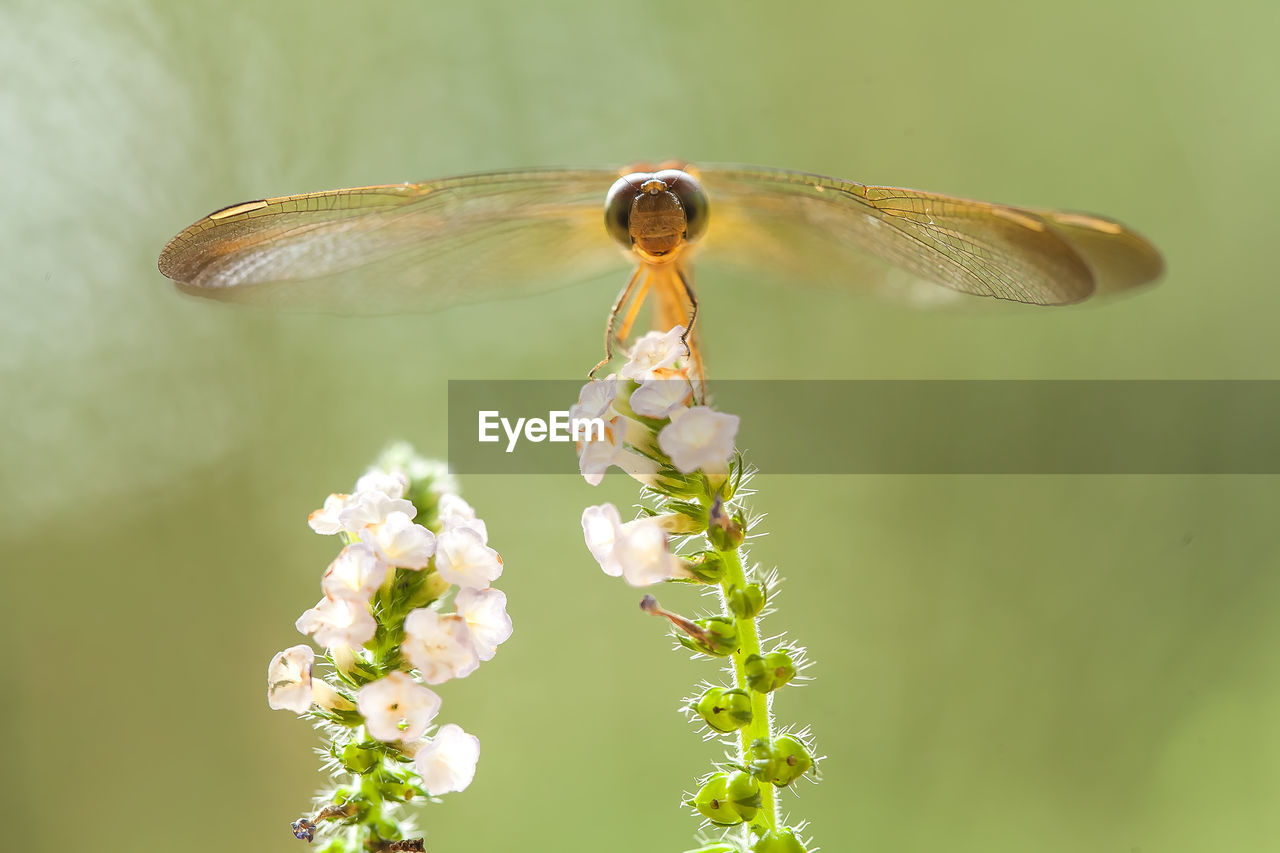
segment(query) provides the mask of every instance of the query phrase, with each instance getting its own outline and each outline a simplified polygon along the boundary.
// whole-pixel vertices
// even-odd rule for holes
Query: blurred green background
[[[16,851],[300,851],[287,829],[319,784],[310,727],[265,705],[264,668],[272,653],[299,640],[292,629],[333,549],[302,523],[328,492],[346,489],[389,438],[443,455],[446,378],[575,378],[594,362],[613,281],[436,315],[370,319],[280,315],[183,299],[154,268],[170,235],[218,206],[269,195],[529,165],[610,165],[669,157],[775,165],[1014,203],[1101,211],[1137,226],[1166,251],[1170,272],[1157,289],[1103,306],[992,314],[929,314],[742,278],[701,278],[710,369],[719,376],[882,378],[1277,378],[1274,192],[1280,136],[1278,12],[1274,2],[874,3],[179,3],[0,1],[0,289],[0,540],[3,546],[3,847]],[[1141,853],[1274,850],[1280,833],[1280,639],[1275,477],[771,477],[758,481],[769,532],[754,555],[789,578],[772,631],[789,630],[810,645],[816,681],[777,700],[781,721],[813,724],[823,754],[823,783],[785,798],[828,852]],[[635,490],[616,477],[595,491],[570,476],[466,479],[463,483],[504,558],[516,636],[476,677],[444,686],[445,713],[484,741],[476,784],[422,815],[431,850],[681,851],[697,825],[676,802],[716,753],[674,709],[709,667],[672,652],[660,624],[636,610],[637,593],[601,575],[581,543],[577,518],[586,503],[631,503]],[[689,609],[694,599],[668,592],[663,603]]]

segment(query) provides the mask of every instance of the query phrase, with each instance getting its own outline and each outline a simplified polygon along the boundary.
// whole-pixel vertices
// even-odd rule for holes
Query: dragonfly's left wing
[[[564,286],[627,267],[628,260],[607,235],[601,210],[605,193],[618,174],[612,170],[526,170],[466,176],[419,183],[358,188],[266,199],[231,206],[198,221],[171,240],[159,258],[159,269],[187,292],[216,299],[319,311],[372,314],[435,310],[457,304],[530,294]]]
[[[953,292],[1042,305],[1074,303],[1096,292],[1130,288],[1154,279],[1162,269],[1161,257],[1147,241],[1118,223],[1097,216],[1031,210],[906,189],[872,186],[805,173],[731,166],[691,167],[708,192],[711,220],[698,256],[712,263],[774,269],[787,280],[917,299]]]

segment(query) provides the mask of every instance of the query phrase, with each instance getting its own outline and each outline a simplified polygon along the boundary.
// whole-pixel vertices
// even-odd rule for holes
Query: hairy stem
[[[732,655],[735,687],[748,692],[752,703],[752,722],[739,730],[739,761],[745,765],[751,744],[757,740],[773,743],[773,723],[770,706],[771,694],[752,691],[748,685],[744,662],[751,655],[762,655],[758,624],[759,616],[751,618],[737,617],[739,647]],[[724,562],[725,572],[720,584],[721,601],[724,614],[731,618],[735,617],[728,602],[729,593],[735,588],[741,590],[746,588],[747,580],[738,549],[718,551]],[[763,783],[760,787],[761,809],[751,825],[760,831],[776,829],[779,824],[778,801],[775,786]]]

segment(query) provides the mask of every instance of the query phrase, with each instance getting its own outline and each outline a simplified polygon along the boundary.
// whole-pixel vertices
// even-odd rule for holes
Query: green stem
[[[769,694],[754,691],[748,686],[744,663],[751,654],[763,655],[758,628],[758,617],[748,618],[737,617],[739,647],[732,657],[736,687],[747,692],[751,696],[752,722],[739,730],[739,760],[745,765],[752,741],[761,740],[771,744],[773,740],[773,727]],[[720,586],[723,613],[731,618],[735,616],[728,604],[728,595],[733,588],[744,589],[748,585],[738,549],[718,552],[723,560],[725,571]],[[761,810],[751,825],[761,831],[776,829],[779,823],[778,804],[775,786],[765,783],[760,785]]]

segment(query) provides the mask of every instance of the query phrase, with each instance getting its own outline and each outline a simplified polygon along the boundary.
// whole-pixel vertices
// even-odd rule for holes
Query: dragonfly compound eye
[[[630,229],[630,222],[633,203],[638,195],[642,192],[641,186],[652,178],[651,174],[636,172],[620,178],[609,189],[605,202],[605,222],[609,235],[624,248],[631,249],[633,244]]]
[[[665,183],[669,191],[676,196],[684,210],[686,221],[685,239],[691,242],[697,240],[705,233],[709,216],[709,207],[707,197],[700,184],[690,173],[681,170],[669,169],[657,172],[653,177]]]

